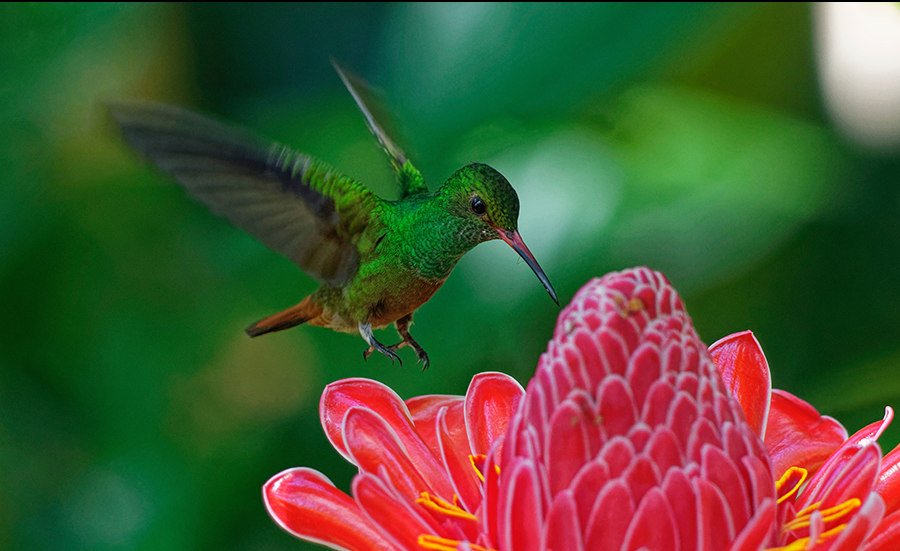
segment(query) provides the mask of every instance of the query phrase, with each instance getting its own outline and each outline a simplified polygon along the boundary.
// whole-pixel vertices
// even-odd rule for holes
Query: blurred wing
[[[126,141],[165,172],[169,173],[200,201],[258,239],[269,248],[284,255],[313,277],[336,287],[351,280],[358,269],[359,255],[356,245],[369,220],[369,214],[382,201],[361,184],[334,171],[328,165],[278,144],[270,144],[255,137],[202,116],[172,106],[143,102],[122,102],[109,105],[110,115],[118,124]]]
[[[333,58],[332,64],[362,113],[370,130],[375,136],[390,159],[392,164],[397,171],[401,189],[401,199],[409,196],[428,191],[421,173],[413,166],[405,152],[390,138],[376,118],[376,113],[384,119],[384,110],[377,95],[363,79],[343,69]]]

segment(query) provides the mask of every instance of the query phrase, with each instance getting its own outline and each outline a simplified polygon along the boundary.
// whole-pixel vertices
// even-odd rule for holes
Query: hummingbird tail
[[[315,318],[322,314],[323,309],[308,296],[298,304],[283,311],[258,321],[250,326],[245,331],[249,336],[254,337],[264,334],[284,330],[302,324]]]

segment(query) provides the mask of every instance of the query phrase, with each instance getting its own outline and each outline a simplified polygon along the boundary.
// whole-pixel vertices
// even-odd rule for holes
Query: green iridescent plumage
[[[546,277],[516,231],[519,203],[515,191],[501,174],[489,166],[475,163],[459,169],[437,192],[429,192],[422,177],[400,148],[386,135],[371,112],[363,83],[335,66],[395,168],[402,195],[398,201],[382,200],[360,183],[340,173],[323,162],[279,144],[271,144],[249,134],[179,108],[144,102],[123,102],[110,105],[110,112],[129,144],[182,184],[191,195],[293,262],[323,285],[294,307],[254,323],[246,332],[254,336],[306,323],[348,332],[359,332],[369,345],[366,356],[376,349],[394,359],[398,348],[410,345],[427,368],[429,358],[408,332],[413,313],[440,288],[460,258],[478,243],[499,238],[510,244],[531,266],[555,301],[556,297]],[[389,347],[377,342],[371,330],[394,323],[404,341]]]

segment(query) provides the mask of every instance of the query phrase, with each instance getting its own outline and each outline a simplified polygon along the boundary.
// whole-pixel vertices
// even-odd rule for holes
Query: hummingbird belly
[[[338,331],[350,333],[358,333],[360,323],[369,323],[375,329],[383,328],[412,313],[431,298],[446,279],[429,279],[401,274],[402,270],[380,270],[345,289],[323,286],[313,294],[313,298],[323,309],[322,314],[307,323],[311,325],[322,326]]]

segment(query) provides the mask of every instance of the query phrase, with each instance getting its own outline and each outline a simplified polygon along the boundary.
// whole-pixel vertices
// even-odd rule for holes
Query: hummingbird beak
[[[498,229],[499,237],[512,247],[525,261],[534,272],[553,300],[559,305],[557,296],[548,278],[526,245],[517,231],[509,231]]]

